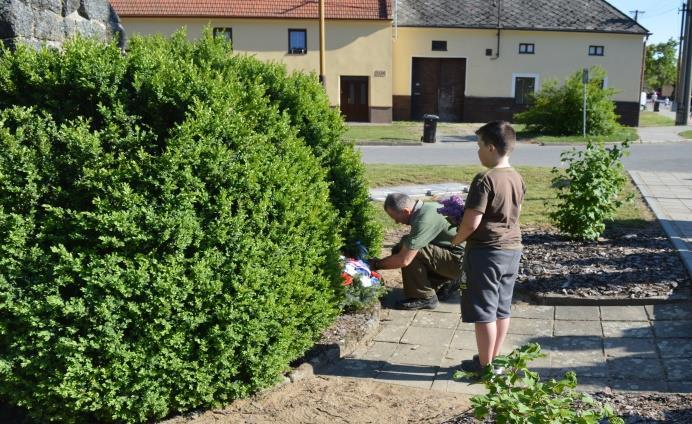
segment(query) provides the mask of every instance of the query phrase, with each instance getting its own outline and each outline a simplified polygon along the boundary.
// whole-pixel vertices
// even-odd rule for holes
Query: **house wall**
[[[619,90],[614,98],[622,122],[629,125],[638,125],[641,70],[644,38],[640,35],[506,30],[501,31],[499,58],[495,56],[497,44],[496,30],[425,28],[399,27],[396,32],[393,53],[393,65],[395,74],[393,79],[394,119],[410,119],[411,73],[412,57],[449,57],[466,58],[466,86],[464,112],[464,121],[486,121],[492,119],[511,119],[513,114],[526,108],[515,104],[513,96],[513,75],[533,75],[537,77],[536,90],[548,79],[564,80],[567,76],[586,67],[598,65],[607,71],[607,86]],[[448,51],[444,52],[430,50],[432,40],[446,40]],[[519,54],[519,43],[535,43],[535,54]],[[604,45],[604,56],[588,56],[588,45]],[[492,56],[486,56],[486,49],[492,49]]]
[[[281,62],[291,71],[301,71],[319,73],[319,26],[317,20],[237,19],[177,18],[131,18],[125,17],[121,20],[127,34],[160,34],[168,36],[183,27],[187,28],[188,39],[198,39],[206,25],[232,28],[233,48],[235,52],[251,54],[261,60]],[[390,21],[344,21],[328,20],[326,24],[326,89],[332,106],[340,106],[340,76],[369,76],[369,101],[371,122],[392,122],[392,29]],[[288,29],[307,29],[307,54],[288,54]]]

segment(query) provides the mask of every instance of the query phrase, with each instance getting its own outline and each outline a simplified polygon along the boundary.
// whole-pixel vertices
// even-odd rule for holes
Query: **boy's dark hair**
[[[498,120],[496,121],[491,121],[484,125],[475,132],[486,145],[490,144],[494,146],[500,155],[505,156],[509,154],[513,151],[516,141],[516,134],[509,122]]]

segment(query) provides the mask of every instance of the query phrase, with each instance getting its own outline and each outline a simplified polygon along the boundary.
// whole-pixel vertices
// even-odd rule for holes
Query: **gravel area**
[[[599,241],[589,242],[568,240],[555,232],[531,229],[523,231],[524,254],[517,284],[519,290],[541,295],[555,294],[586,298],[629,298],[634,299],[667,297],[678,291],[689,291],[690,279],[679,256],[657,222],[645,228],[631,229],[610,229]]]

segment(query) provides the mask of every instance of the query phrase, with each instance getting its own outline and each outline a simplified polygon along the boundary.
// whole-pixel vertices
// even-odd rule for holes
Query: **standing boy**
[[[510,166],[509,158],[516,141],[515,132],[509,123],[504,121],[493,121],[477,130],[480,162],[487,170],[476,175],[473,179],[465,205],[465,213],[452,243],[457,244],[467,241],[462,267],[466,275],[467,285],[462,291],[461,299],[462,321],[475,324],[475,330],[478,353],[473,359],[462,363],[462,370],[478,373],[499,354],[510,323],[510,310],[514,284],[517,276],[522,249],[519,216],[525,191],[525,184],[519,173]]]

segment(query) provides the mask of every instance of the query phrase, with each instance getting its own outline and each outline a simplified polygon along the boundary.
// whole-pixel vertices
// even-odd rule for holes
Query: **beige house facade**
[[[332,105],[339,108],[347,121],[378,122],[421,119],[424,114],[437,114],[443,121],[482,122],[494,119],[512,120],[513,114],[529,107],[529,95],[540,90],[542,84],[549,79],[563,80],[574,72],[597,65],[607,71],[606,85],[617,90],[615,97],[617,111],[625,125],[638,125],[643,58],[647,31],[621,12],[602,0],[576,0],[569,2],[553,0],[432,0],[424,2],[419,0],[327,0],[325,87]],[[171,34],[184,26],[190,39],[198,38],[207,25],[230,39],[235,52],[285,64],[289,70],[319,73],[319,29],[315,2],[289,0],[225,1],[190,1],[187,8],[176,7],[169,10],[142,0],[116,0],[111,2],[118,13],[127,34]]]

